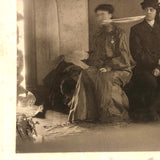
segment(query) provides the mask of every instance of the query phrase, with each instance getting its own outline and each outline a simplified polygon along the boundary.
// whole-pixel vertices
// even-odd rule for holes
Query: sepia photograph
[[[16,90],[16,136],[16,153],[42,153],[107,152],[160,152],[160,0],[16,0],[16,14],[17,42],[16,46],[17,54],[16,59],[17,63],[16,68],[17,83]],[[155,160],[151,158],[145,160]]]

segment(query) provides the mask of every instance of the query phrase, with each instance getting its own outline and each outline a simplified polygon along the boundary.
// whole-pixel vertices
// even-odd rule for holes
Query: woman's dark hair
[[[104,11],[108,11],[111,15],[114,11],[114,9],[112,5],[110,4],[100,4],[102,5],[98,5],[95,9],[95,13],[96,12],[99,10]]]

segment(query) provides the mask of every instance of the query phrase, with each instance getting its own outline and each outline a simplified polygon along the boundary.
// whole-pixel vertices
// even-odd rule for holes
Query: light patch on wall
[[[58,13],[57,12],[57,4],[55,0],[35,0],[35,11],[34,9],[35,15],[35,25],[36,53],[37,64],[36,65],[37,71],[37,75],[38,85],[42,85],[43,83],[43,79],[51,65],[52,60],[53,60],[58,56],[59,56],[60,45],[59,32]]]
[[[21,51],[22,51],[23,57],[23,64],[25,64],[25,58],[24,60],[25,55],[24,42],[24,22],[23,17],[22,19],[18,21],[17,20],[17,25],[19,33],[18,37],[16,38],[18,38],[17,49]],[[24,17],[23,2],[23,0],[18,0],[17,3],[17,11],[21,16]],[[25,65],[23,65],[23,68],[21,74],[23,78],[23,80],[20,85],[25,89],[26,88],[25,73]]]

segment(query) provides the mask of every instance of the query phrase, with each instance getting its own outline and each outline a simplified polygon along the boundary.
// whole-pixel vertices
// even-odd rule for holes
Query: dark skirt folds
[[[93,121],[98,120],[102,122],[107,122],[122,121],[127,120],[129,119],[128,114],[128,110],[129,104],[128,99],[124,91],[123,92],[123,87],[128,83],[131,77],[131,73],[128,71],[114,71],[102,73],[97,70],[96,68],[92,67],[87,70],[83,70],[81,73],[77,82],[76,90],[74,95],[70,104],[71,107],[69,116],[69,120],[70,122],[79,121]]]

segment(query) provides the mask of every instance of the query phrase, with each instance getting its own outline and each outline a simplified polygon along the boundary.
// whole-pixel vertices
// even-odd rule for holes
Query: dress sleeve
[[[117,46],[116,52],[118,52],[117,55],[118,56],[116,56],[107,64],[106,65],[107,67],[109,63],[109,66],[114,70],[131,70],[135,65],[135,63],[131,55],[127,44],[127,40],[126,35],[124,31],[122,31],[119,35],[119,40]]]

